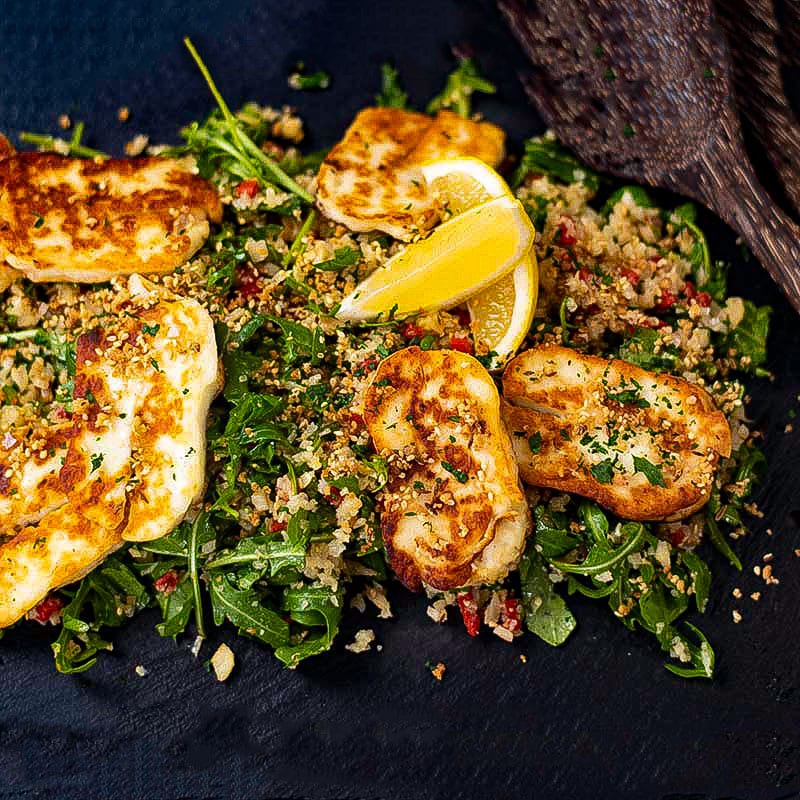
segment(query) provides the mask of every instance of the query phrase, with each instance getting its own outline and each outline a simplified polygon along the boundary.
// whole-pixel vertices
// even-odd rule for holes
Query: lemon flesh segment
[[[514,269],[517,263],[529,254],[536,233],[521,203],[514,198],[503,196],[470,209],[437,227],[426,239],[409,245],[358,285],[355,290],[342,301],[337,317],[344,320],[363,321],[391,314],[400,315],[452,308],[484,289]]]
[[[508,185],[496,171],[477,158],[464,157],[430,162],[420,167],[429,189],[433,191],[443,209],[452,214],[459,214],[473,207],[498,197],[514,197]]]
[[[505,361],[517,350],[524,340],[532,323],[538,295],[538,273],[535,254],[532,250],[529,255],[522,259],[515,269],[495,283],[467,300],[467,305],[471,319],[470,325],[478,354],[495,353],[492,365],[493,370],[502,367]]]

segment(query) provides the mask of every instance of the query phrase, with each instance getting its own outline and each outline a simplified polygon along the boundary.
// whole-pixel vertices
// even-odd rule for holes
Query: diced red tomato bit
[[[588,282],[592,276],[593,273],[586,267],[581,267],[578,271],[579,279],[585,282]]]
[[[352,422],[360,426],[365,426],[365,421],[362,414],[355,412],[351,412],[349,416],[351,421]]]
[[[462,306],[463,307],[458,307],[452,310],[452,313],[456,316],[458,323],[461,327],[468,328],[471,322],[471,316],[469,310]]]
[[[179,582],[179,577],[177,572],[175,569],[171,569],[154,581],[154,587],[156,591],[167,595],[173,593]]]
[[[669,290],[662,288],[660,296],[655,306],[656,310],[661,311],[666,311],[673,307],[677,301],[677,297]]]
[[[62,610],[66,604],[64,600],[58,596],[54,595],[50,595],[39,603],[31,612],[32,617],[41,624],[46,624],[49,622],[58,623]]]
[[[253,178],[242,180],[235,188],[234,193],[238,198],[245,197],[251,199],[255,197],[259,190],[259,185],[257,179]]]
[[[681,547],[689,534],[688,526],[682,525],[673,529],[670,533],[670,538],[671,542],[674,547]]]
[[[668,324],[666,321],[654,318],[647,318],[642,320],[640,324],[643,327],[654,329],[659,329],[667,326]],[[635,331],[631,330],[630,332],[632,333]]]
[[[636,271],[632,269],[628,268],[621,269],[621,275],[629,281],[631,285],[635,287],[639,284],[640,278],[640,274]]]
[[[409,322],[403,324],[400,328],[401,335],[406,339],[420,338],[425,334],[425,330],[420,326],[415,323]]]
[[[450,349],[469,354],[473,354],[473,346],[471,341],[464,337],[450,336]]]
[[[357,369],[363,373],[375,371],[379,364],[379,360],[377,356],[374,355],[369,357],[359,364]]]
[[[697,290],[693,282],[688,279],[685,283],[683,291],[684,295],[690,300],[695,298],[697,295]]]
[[[473,594],[469,592],[465,592],[458,595],[457,602],[468,634],[474,637],[478,635],[481,625],[481,620],[478,605]]]
[[[564,215],[559,223],[557,242],[560,246],[569,247],[573,245],[577,242],[575,221],[570,217]]]
[[[340,490],[336,487],[331,486],[329,489],[329,493],[325,496],[326,501],[333,507],[338,507],[341,503],[343,498]]]
[[[711,307],[712,300],[711,296],[706,292],[699,292],[696,297],[696,300],[699,305],[705,308]]]
[[[280,532],[286,530],[287,526],[287,522],[272,519],[270,526],[270,532],[275,533]]]
[[[521,624],[520,605],[519,601],[513,598],[508,598],[505,600],[503,613],[504,617],[503,627],[514,633],[521,631]]]
[[[243,297],[248,298],[257,295],[261,292],[261,288],[260,277],[257,271],[249,264],[239,268],[237,272],[237,284],[239,292]]]

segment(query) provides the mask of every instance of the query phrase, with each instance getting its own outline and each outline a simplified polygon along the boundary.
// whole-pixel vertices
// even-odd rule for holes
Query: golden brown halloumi
[[[328,217],[356,232],[379,230],[405,241],[432,226],[439,217],[435,199],[427,189],[419,167],[432,159],[461,156],[475,156],[496,167],[504,157],[504,132],[492,123],[469,120],[449,111],[441,111],[435,117],[394,108],[368,108],[360,111],[343,138],[329,153],[318,172],[317,204]]]
[[[424,583],[441,590],[501,580],[518,562],[531,527],[530,511],[519,482],[518,470],[507,432],[500,417],[499,395],[491,377],[475,358],[457,351],[426,351],[413,347],[395,352],[380,364],[364,397],[364,418],[377,452],[389,460],[389,479],[382,498],[381,525],[389,562],[404,584],[415,591]]]
[[[636,520],[672,520],[687,517],[708,501],[718,460],[731,454],[731,436],[727,420],[702,388],[679,378],[647,371],[623,361],[584,355],[563,346],[542,346],[520,354],[509,363],[503,377],[503,416],[510,432],[522,479],[529,484],[557,489],[589,497],[621,517]]]
[[[68,281],[81,282],[100,282],[122,275],[170,272],[182,264],[202,245],[209,233],[209,221],[219,222],[222,214],[221,203],[214,187],[192,171],[191,161],[152,157],[99,160],[71,158],[49,153],[24,152],[0,160],[0,261],[36,282]]]
[[[101,325],[77,338],[75,388],[71,419],[50,428],[11,430],[3,438],[0,459],[0,530],[12,537],[0,546],[0,628],[13,623],[52,590],[80,578],[125,542],[156,539],[172,530],[202,493],[205,479],[205,427],[209,405],[221,382],[212,319],[196,301],[176,297],[133,276]]]

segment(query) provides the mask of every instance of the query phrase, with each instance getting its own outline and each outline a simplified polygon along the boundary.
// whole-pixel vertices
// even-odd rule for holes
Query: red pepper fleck
[[[379,364],[379,359],[375,356],[371,356],[359,364],[358,369],[364,372],[371,372],[376,370]]]
[[[39,603],[32,611],[32,615],[35,620],[41,624],[46,624],[49,622],[57,623],[60,617],[61,612],[67,603],[61,598],[54,595],[50,595]]]
[[[521,631],[520,605],[519,601],[513,598],[507,598],[504,604],[504,614],[505,620],[503,624],[505,628],[513,633]]]
[[[233,193],[238,197],[246,197],[250,199],[254,198],[257,194],[259,190],[259,185],[257,179],[252,178],[241,181],[235,188]]]
[[[557,241],[559,245],[567,247],[574,245],[577,240],[574,220],[571,217],[563,216],[559,224],[559,235]]]
[[[677,297],[670,291],[666,289],[662,289],[659,299],[655,306],[656,310],[661,311],[666,311],[673,307],[677,301]]]
[[[409,322],[402,325],[400,329],[400,333],[404,338],[409,339],[417,338],[421,337],[425,334],[425,330],[420,326],[414,323]]]
[[[671,542],[674,547],[681,547],[685,541],[689,533],[688,526],[682,525],[673,529],[670,534],[670,538]]]
[[[468,328],[471,322],[471,316],[469,311],[466,307],[458,307],[451,312],[456,316],[458,323],[461,327]]]
[[[171,594],[177,586],[179,581],[179,577],[177,572],[175,569],[171,569],[154,581],[154,587],[156,591],[167,595]]]
[[[261,292],[261,286],[259,273],[249,264],[239,268],[237,272],[237,284],[239,292],[245,299],[257,295]]]
[[[701,292],[697,294],[696,300],[699,305],[706,308],[710,307],[712,300],[711,296],[706,292]]]
[[[472,593],[466,592],[458,595],[457,600],[467,632],[469,635],[474,637],[478,635],[481,625],[481,620],[477,603]]]
[[[331,486],[329,489],[329,494],[325,498],[329,504],[335,508],[341,504],[342,500],[342,494],[340,490],[336,487]]]
[[[473,346],[470,340],[464,337],[450,336],[450,349],[465,353],[472,354],[473,352]]]
[[[652,318],[646,318],[640,322],[641,327],[656,329],[667,327],[668,323],[663,320]]]
[[[625,268],[621,270],[621,275],[629,281],[631,285],[635,287],[639,284],[640,276],[638,272],[632,269]]]
[[[273,533],[280,532],[286,530],[287,526],[287,522],[283,521],[276,520],[272,520],[270,526],[270,531]]]

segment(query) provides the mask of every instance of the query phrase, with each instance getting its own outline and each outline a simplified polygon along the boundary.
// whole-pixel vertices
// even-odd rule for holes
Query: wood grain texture
[[[739,232],[798,312],[800,308],[800,228],[770,200],[746,157],[732,96],[727,46],[709,0],[642,0],[636,3],[618,0],[498,0],[498,5],[532,64],[525,81],[528,94],[556,135],[594,169],[678,192],[703,203]]]
[[[734,86],[737,106],[776,170],[784,191],[793,205],[796,216],[800,218],[800,123],[791,108],[784,92],[784,81],[781,70],[781,57],[778,40],[780,29],[776,18],[773,0],[716,0],[718,15],[730,42]]]

